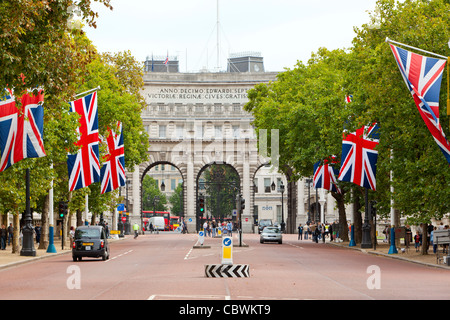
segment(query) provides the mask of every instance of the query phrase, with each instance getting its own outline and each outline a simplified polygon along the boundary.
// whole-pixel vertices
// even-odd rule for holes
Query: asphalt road
[[[244,241],[249,247],[233,247],[233,264],[248,264],[250,268],[250,278],[206,278],[204,269],[206,264],[221,264],[220,239],[207,238],[204,245],[212,248],[194,249],[197,239],[196,235],[186,234],[161,233],[141,236],[111,243],[111,258],[107,261],[86,258],[81,261],[73,262],[70,253],[0,270],[0,299],[5,300],[79,300],[298,300],[383,300],[450,299],[450,271],[367,254],[361,252],[310,241],[297,241],[296,235],[284,235],[283,245],[267,243],[260,245],[258,235],[244,235]]]

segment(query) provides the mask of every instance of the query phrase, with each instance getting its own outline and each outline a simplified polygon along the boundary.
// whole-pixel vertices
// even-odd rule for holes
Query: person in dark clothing
[[[300,224],[299,223],[298,230],[298,240],[302,240],[303,228],[304,227]]]
[[[5,226],[6,225],[2,225],[2,227],[0,231],[0,234],[1,250],[5,250],[6,248],[7,234],[7,230]]]

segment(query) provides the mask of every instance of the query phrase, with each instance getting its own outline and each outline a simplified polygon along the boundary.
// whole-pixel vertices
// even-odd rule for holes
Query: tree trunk
[[[353,191],[354,197],[353,215],[354,225],[354,232],[355,242],[357,243],[361,243],[362,241],[362,216],[360,211],[361,207],[360,199],[360,195],[357,191]]]
[[[83,221],[83,216],[82,218],[83,211],[82,211],[78,209],[77,208],[76,217],[77,222],[76,225],[78,226],[82,226],[84,224]]]
[[[339,224],[341,232],[340,231],[339,237],[344,241],[349,241],[348,229],[346,213],[344,199],[344,194],[337,193],[333,192],[332,194],[333,198],[335,198],[337,204],[339,216]]]
[[[12,253],[20,253],[20,225],[19,212],[15,212],[15,213],[13,216],[13,234],[12,249]]]
[[[424,255],[428,255],[428,225],[427,223],[423,223],[422,230],[422,247],[421,254]]]
[[[49,232],[49,195],[47,194],[44,204],[43,213],[42,211],[41,220],[41,234],[40,241],[38,249],[46,249],[48,248],[49,240],[49,236],[48,238]]]

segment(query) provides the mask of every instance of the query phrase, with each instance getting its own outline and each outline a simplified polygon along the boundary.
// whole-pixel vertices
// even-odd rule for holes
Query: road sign
[[[232,242],[232,238],[227,236],[222,238],[222,264],[226,264],[231,265],[233,264],[232,259],[232,246],[233,248]]]
[[[204,241],[204,237],[205,235],[204,230],[200,230],[198,234],[198,243],[199,241],[200,245],[203,245]]]
[[[237,210],[235,209],[234,208],[232,214],[235,218],[237,215]]]
[[[118,204],[117,206],[117,210],[120,211],[124,211],[125,209],[125,208],[124,204]]]

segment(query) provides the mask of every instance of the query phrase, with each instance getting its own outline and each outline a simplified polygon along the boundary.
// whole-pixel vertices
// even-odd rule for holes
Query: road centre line
[[[104,262],[108,262],[112,260],[116,259],[122,256],[132,252],[134,250],[130,250],[128,251],[123,253],[116,256],[112,257],[109,259],[104,261]]]

